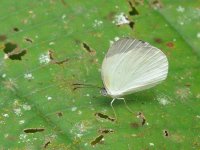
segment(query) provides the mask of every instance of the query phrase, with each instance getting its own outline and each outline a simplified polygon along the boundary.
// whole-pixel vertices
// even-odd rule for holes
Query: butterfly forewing
[[[109,95],[113,97],[119,97],[119,96],[147,89],[156,85],[162,81],[166,79],[168,71],[168,63],[167,58],[163,52],[147,43],[136,39],[126,38],[122,38],[114,43],[109,49],[103,61],[102,68],[102,77],[104,85]]]

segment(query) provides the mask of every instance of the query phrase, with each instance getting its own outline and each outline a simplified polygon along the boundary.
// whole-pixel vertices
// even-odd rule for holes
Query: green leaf
[[[199,19],[200,17],[199,0],[184,1],[180,0],[145,0],[116,1],[112,0],[78,1],[68,0],[52,1],[44,0],[28,1],[24,0],[16,1],[2,0],[0,8],[0,80],[0,146],[4,149],[112,149],[200,149],[200,138],[199,134],[200,128],[200,93],[199,89],[200,77],[200,41]],[[115,101],[114,106],[118,119],[117,123],[112,121],[113,113],[110,103],[113,98],[101,96],[98,88],[79,88],[75,90],[73,84],[78,83],[90,84],[103,87],[100,70],[102,61],[111,42],[120,37],[126,36],[134,37],[146,41],[159,48],[166,54],[169,60],[169,74],[167,80],[161,84],[151,89],[125,96],[128,105],[135,113],[130,113],[122,101]],[[117,26],[116,18],[125,15],[131,23]],[[17,44],[14,50],[5,46]],[[9,59],[15,55],[19,59]],[[26,54],[20,54],[26,49]],[[54,59],[49,59],[50,54]]]

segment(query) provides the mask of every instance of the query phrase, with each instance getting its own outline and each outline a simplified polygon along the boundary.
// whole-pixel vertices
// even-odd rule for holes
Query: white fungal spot
[[[89,95],[91,94],[86,94],[87,97],[91,96]]]
[[[115,37],[114,40],[110,40],[110,46],[113,46],[111,45],[115,42],[113,41],[118,41],[120,38],[119,37]]]
[[[48,53],[44,54],[42,54],[39,58],[40,65],[41,64],[47,64],[51,61],[49,57]]]
[[[76,111],[77,109],[76,105],[75,107],[74,105],[71,109],[71,111]]]
[[[25,104],[21,106],[24,108],[22,109],[27,110],[31,110],[31,106],[26,104]]]
[[[180,12],[183,13],[185,10],[185,8],[181,6],[178,6],[176,10],[178,11],[176,12]]]
[[[154,143],[149,143],[150,146],[154,146]]]
[[[20,133],[19,138],[22,142],[26,142],[27,135],[25,134],[21,134]]]
[[[157,97],[157,101],[160,102],[158,103],[164,106],[170,104],[170,103],[169,99],[165,96],[159,96],[161,97]]]
[[[100,27],[103,23],[103,21],[95,19],[93,25],[93,27]]]
[[[8,118],[10,116],[7,114],[1,114],[6,118]]]
[[[2,74],[2,78],[5,78],[6,76],[6,74]]]
[[[55,45],[55,42],[49,42],[49,45]]]
[[[33,80],[34,78],[32,74],[30,73],[25,73],[24,76],[25,79],[29,80]]]
[[[14,108],[14,112],[17,116],[21,116],[22,114],[21,109],[20,108],[16,108],[15,110]]]
[[[66,18],[66,14],[63,14],[62,17],[62,19],[65,19]]]
[[[20,125],[25,123],[25,120],[20,120],[19,123]]]
[[[47,100],[52,100],[52,97],[50,96],[46,96]]]
[[[200,32],[197,33],[197,38],[200,38]]]
[[[195,116],[199,119],[200,119],[200,115]]]
[[[83,112],[79,110],[78,113],[78,115],[81,115],[82,113]]]
[[[115,16],[113,21],[111,22],[117,25],[129,24],[130,22],[128,19],[128,18],[123,12]]]

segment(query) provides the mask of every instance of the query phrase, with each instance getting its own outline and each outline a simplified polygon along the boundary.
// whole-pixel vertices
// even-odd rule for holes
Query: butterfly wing
[[[145,42],[136,39],[126,38],[122,38],[114,43],[109,49],[103,61],[102,68],[102,79],[105,87],[109,95],[113,97],[117,97],[131,93],[137,92],[143,90],[150,88],[158,84],[162,81],[166,79],[168,72],[168,63],[166,55],[160,50],[156,48]]]

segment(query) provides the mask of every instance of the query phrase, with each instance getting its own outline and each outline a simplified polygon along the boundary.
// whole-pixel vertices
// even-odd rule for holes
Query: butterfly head
[[[105,88],[101,88],[100,93],[102,94],[100,95],[107,96],[108,96],[108,94]]]

